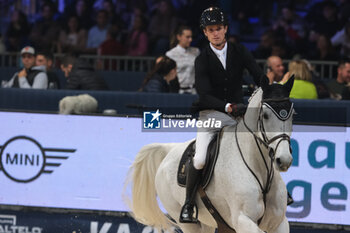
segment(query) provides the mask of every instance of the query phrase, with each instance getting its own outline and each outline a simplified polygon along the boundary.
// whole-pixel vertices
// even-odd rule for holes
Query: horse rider
[[[236,43],[231,43],[226,40],[226,35],[228,28],[228,23],[225,15],[222,10],[216,7],[210,7],[202,12],[200,19],[200,26],[209,43],[195,60],[195,88],[200,98],[192,105],[199,113],[199,121],[204,121],[210,118],[221,121],[221,127],[236,124],[235,117],[241,116],[245,113],[246,107],[243,103],[243,93],[242,89],[243,77],[243,72],[246,68],[254,79],[256,84],[260,84],[260,79],[264,74],[249,51],[243,45]],[[213,137],[221,128],[202,128],[198,129],[196,141],[196,152],[192,161],[189,162],[186,184],[186,198],[184,206],[182,208],[179,221],[182,223],[196,223],[198,219],[194,215],[194,209],[197,209],[195,202],[196,193],[200,175],[205,164],[208,145]]]

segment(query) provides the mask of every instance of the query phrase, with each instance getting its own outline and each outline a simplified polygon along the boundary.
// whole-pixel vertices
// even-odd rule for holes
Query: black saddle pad
[[[208,147],[206,160],[206,164],[203,170],[201,180],[201,184],[203,188],[206,188],[210,181],[214,170],[218,155],[219,149],[221,131],[215,135],[211,141]],[[183,154],[180,161],[178,169],[177,177],[177,181],[180,186],[185,187],[186,185],[187,170],[188,162],[194,156],[195,150],[195,140],[188,145]]]

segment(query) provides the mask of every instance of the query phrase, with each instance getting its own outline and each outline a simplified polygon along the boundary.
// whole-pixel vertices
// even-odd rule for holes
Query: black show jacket
[[[255,60],[251,54],[244,46],[240,44],[228,42],[226,59],[226,71],[223,67],[219,59],[212,49],[208,45],[195,60],[195,85],[199,98],[193,105],[194,110],[196,111],[208,109],[213,109],[218,111],[225,112],[225,105],[228,103],[243,103],[243,93],[242,89],[243,79],[243,72],[246,68],[253,77],[256,84],[260,86],[260,79],[263,74],[262,69],[257,64]]]

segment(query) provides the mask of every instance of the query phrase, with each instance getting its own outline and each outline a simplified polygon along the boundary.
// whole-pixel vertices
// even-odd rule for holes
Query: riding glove
[[[244,116],[245,112],[246,112],[247,106],[241,103],[235,104],[237,103],[232,103],[232,113],[231,111],[232,116],[236,117],[240,117]]]

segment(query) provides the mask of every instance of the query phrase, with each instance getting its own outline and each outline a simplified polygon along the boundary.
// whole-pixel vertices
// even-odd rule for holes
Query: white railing
[[[143,57],[121,56],[107,56],[87,55],[83,55],[80,57],[88,59],[91,63],[92,64],[94,64],[96,69],[101,70],[111,70],[126,71],[143,72],[147,72],[151,70],[154,64],[155,58],[155,57]]]
[[[320,78],[325,79],[335,78],[337,70],[338,64],[338,62],[336,61],[323,61],[313,60],[309,60],[310,63],[315,72]],[[264,69],[265,72],[267,69],[266,60],[264,59],[256,59],[257,63]],[[286,60],[288,59],[284,60],[283,61],[287,71],[288,65],[288,63],[292,60]]]
[[[83,55],[80,57],[88,59],[92,63],[97,70],[114,71],[120,71],[143,72],[147,72],[153,68],[155,57],[142,57],[120,56],[109,56],[87,55]],[[321,78],[324,79],[335,78],[338,63],[335,61],[309,61]],[[5,53],[0,55],[0,68],[11,67],[20,67],[20,54],[16,53]],[[56,68],[60,67],[61,60],[63,56],[62,54],[55,54],[54,59],[55,59],[54,63]],[[257,59],[257,63],[261,66],[262,69],[266,70],[266,60],[262,59]],[[290,60],[284,60],[286,67]]]

